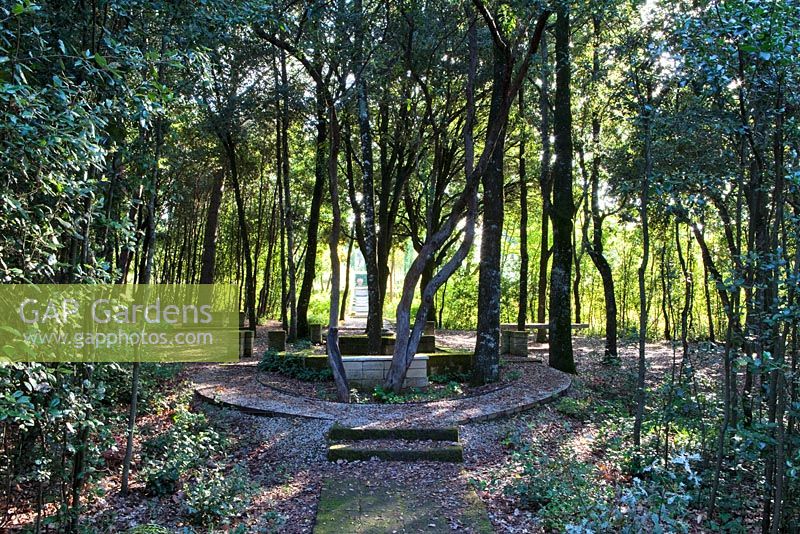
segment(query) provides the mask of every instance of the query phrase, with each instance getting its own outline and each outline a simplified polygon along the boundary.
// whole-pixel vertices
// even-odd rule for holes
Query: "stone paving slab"
[[[393,428],[401,427],[438,428],[494,419],[512,415],[531,408],[538,404],[563,394],[571,384],[571,376],[541,364],[512,364],[523,376],[508,386],[479,395],[457,399],[393,405],[373,404],[346,404],[299,396],[258,383],[255,362],[231,364],[198,365],[192,370],[196,394],[203,400],[254,414],[303,417],[329,420],[350,428]]]
[[[461,532],[488,534],[493,532],[485,506],[470,488],[464,487],[457,510],[444,509],[441,503],[429,497],[433,488],[392,481],[381,481],[368,485],[359,479],[345,478],[329,478],[324,484],[320,498],[314,534],[340,534],[345,532],[349,534],[424,533],[448,533],[454,530],[454,515],[458,515],[456,529]]]

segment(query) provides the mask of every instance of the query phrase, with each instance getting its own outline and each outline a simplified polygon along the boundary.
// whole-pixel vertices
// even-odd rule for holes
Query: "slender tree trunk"
[[[319,221],[322,197],[326,176],[326,158],[325,149],[327,137],[327,121],[325,115],[324,97],[322,95],[322,88],[317,86],[316,90],[317,108],[317,135],[315,143],[315,181],[311,201],[307,231],[307,248],[305,257],[303,277],[297,303],[297,337],[306,338],[310,335],[308,324],[308,314],[314,278],[315,278]]]
[[[200,284],[212,284],[214,280],[216,256],[217,226],[218,228],[219,213],[222,201],[224,182],[224,170],[220,170],[215,173],[206,217],[201,264]]]
[[[556,160],[553,172],[553,202],[550,212],[553,229],[553,264],[551,269],[549,310],[550,318],[550,352],[549,365],[564,372],[575,373],[576,369],[573,357],[571,320],[570,287],[573,252],[572,248],[574,207],[572,165],[572,122],[570,88],[571,75],[570,68],[570,31],[569,8],[560,4],[556,11],[557,17],[555,28],[556,46],[556,85],[554,127]]]
[[[147,206],[146,229],[144,243],[146,250],[141,250],[145,260],[138,280],[138,284],[150,284],[155,253],[156,217],[157,194],[160,178],[160,166],[156,164],[153,171],[152,185]],[[123,462],[123,469],[121,481],[121,491],[123,495],[128,495],[130,469],[132,460],[136,420],[137,414],[141,363],[135,360],[133,367],[131,389],[131,398],[128,417],[126,447]],[[162,118],[158,117],[155,122],[155,139],[154,162],[160,161],[163,144]],[[162,36],[162,56],[164,51],[165,41]],[[163,75],[163,71],[159,68],[159,80]]]
[[[617,305],[613,275],[610,264],[604,256],[603,235],[603,224],[604,218],[600,211],[600,179],[601,147],[600,143],[601,123],[600,116],[597,110],[593,108],[591,117],[592,139],[592,158],[590,175],[591,189],[591,219],[593,236],[591,244],[585,243],[590,258],[601,276],[605,306],[605,346],[604,361],[608,363],[618,362],[617,339]],[[601,23],[600,15],[594,15],[593,20],[594,36],[592,74],[592,81],[595,86],[599,83],[600,75],[600,63],[599,54]]]
[[[278,149],[276,150],[277,160],[277,177],[278,201],[280,217],[278,217],[280,232],[280,245],[279,250],[281,285],[280,318],[283,330],[288,332],[289,328],[289,323],[287,307],[288,307],[288,299],[287,280],[288,276],[286,262],[285,204],[284,198],[282,152],[280,148],[282,145],[281,136],[280,119],[278,119],[276,137]]]
[[[245,293],[245,310],[248,316],[249,328],[254,331],[256,327],[255,290],[254,269],[244,203],[239,177],[236,145],[229,131],[224,137],[223,141],[228,159],[231,181],[233,188],[235,201],[237,208],[238,228],[242,246],[242,254],[245,260],[244,271],[245,283],[244,287]]]
[[[645,403],[645,378],[646,368],[645,349],[647,330],[647,309],[645,279],[649,256],[649,233],[648,208],[650,175],[652,171],[651,135],[652,90],[648,83],[646,101],[642,108],[641,116],[645,145],[644,149],[645,167],[642,177],[640,195],[640,211],[643,247],[642,259],[638,271],[639,299],[639,350],[636,395],[637,402],[633,433],[633,440],[638,456],[641,445],[641,432]]]
[[[277,195],[279,187],[276,186],[273,192],[273,196],[272,205],[270,211],[270,220],[268,234],[267,254],[265,262],[263,286],[260,293],[258,311],[258,316],[267,316],[271,294],[271,281],[273,257],[276,231],[276,211]]]
[[[352,235],[349,240],[346,259],[345,276],[345,286],[342,294],[340,311],[339,316],[339,321],[344,321],[347,307],[347,299],[349,298],[350,280],[350,266],[354,241],[354,237]]]
[[[294,247],[293,209],[291,199],[290,176],[290,167],[288,143],[289,118],[288,93],[288,81],[285,52],[281,51],[280,57],[281,69],[281,83],[284,90],[281,118],[281,145],[283,169],[284,205],[284,213],[287,251],[286,252],[288,275],[288,296],[289,326],[287,339],[294,342],[297,338],[297,319],[296,276],[297,271],[295,266]],[[313,280],[313,268],[311,271]]]
[[[373,138],[370,123],[367,80],[365,74],[366,62],[363,51],[364,41],[367,37],[361,0],[355,0],[353,5],[356,21],[354,31],[356,42],[356,62],[357,115],[361,150],[363,219],[364,233],[364,247],[362,251],[365,261],[367,274],[368,304],[367,331],[369,353],[379,354],[381,349],[381,337],[383,322],[380,293],[380,274],[378,269],[374,182],[373,147]]]
[[[537,322],[544,324],[546,317],[547,302],[546,304],[548,263],[550,255],[549,235],[552,188],[552,178],[550,170],[550,163],[552,158],[550,136],[549,76],[547,37],[544,33],[541,40],[541,87],[539,105],[541,118],[540,133],[542,148],[539,183],[542,200],[542,215],[541,220],[539,268],[537,290]],[[538,329],[535,340],[541,344],[547,340],[547,329]]]
[[[527,319],[528,285],[528,279],[529,261],[527,228],[528,224],[528,194],[525,149],[526,140],[526,125],[524,91],[524,85],[520,87],[518,98],[520,123],[519,173],[520,189],[520,250],[519,295],[517,322],[517,330],[525,330]]]

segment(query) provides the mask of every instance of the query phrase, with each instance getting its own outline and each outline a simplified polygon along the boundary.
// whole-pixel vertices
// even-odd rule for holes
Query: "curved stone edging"
[[[402,426],[431,427],[452,426],[507,417],[527,410],[563,395],[570,388],[571,376],[545,366],[527,366],[526,376],[508,386],[470,397],[393,405],[371,404],[347,404],[294,395],[259,383],[252,367],[234,364],[202,369],[195,378],[195,393],[203,401],[255,415],[298,417],[334,421],[344,426],[355,427],[398,427]],[[543,389],[542,384],[550,385]]]

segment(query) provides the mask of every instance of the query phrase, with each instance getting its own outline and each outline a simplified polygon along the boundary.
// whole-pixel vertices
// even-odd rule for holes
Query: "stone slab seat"
[[[526,323],[525,326],[526,330],[531,330],[550,329],[550,324],[548,323]],[[500,326],[501,330],[517,330],[517,323],[502,323]],[[589,323],[572,323],[570,327],[574,330],[578,330],[585,329],[589,327]]]
[[[339,335],[339,346],[340,352],[344,355],[369,355],[368,346],[368,337],[365,335]],[[434,334],[421,336],[417,351],[419,353],[427,353],[436,351]],[[394,335],[385,335],[381,337],[381,355],[390,355],[394,353],[395,339]]]
[[[426,353],[419,353],[415,355],[415,359],[420,356],[426,356],[428,360],[427,370],[428,376],[435,374],[443,374],[455,372],[462,373],[467,373],[472,370],[474,362],[474,353],[466,351],[442,351]],[[329,367],[328,359],[326,354],[306,354],[301,356],[304,365],[309,368],[319,370],[325,369]],[[343,361],[357,356],[344,354]],[[386,355],[390,360],[392,356]]]

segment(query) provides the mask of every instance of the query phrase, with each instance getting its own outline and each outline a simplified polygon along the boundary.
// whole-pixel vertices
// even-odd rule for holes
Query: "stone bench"
[[[344,356],[342,359],[348,382],[356,388],[364,390],[371,390],[384,383],[391,365],[392,356],[374,355],[372,356]],[[403,384],[403,388],[420,387],[425,387],[429,385],[428,376],[428,357],[424,355],[417,355],[412,361]]]
[[[368,346],[368,339],[366,335],[343,335],[339,337],[339,347],[341,354],[358,356],[363,355],[369,355]],[[417,349],[417,353],[436,352],[435,335],[422,335]],[[381,337],[381,355],[390,355],[394,353],[395,337],[392,335]]]

